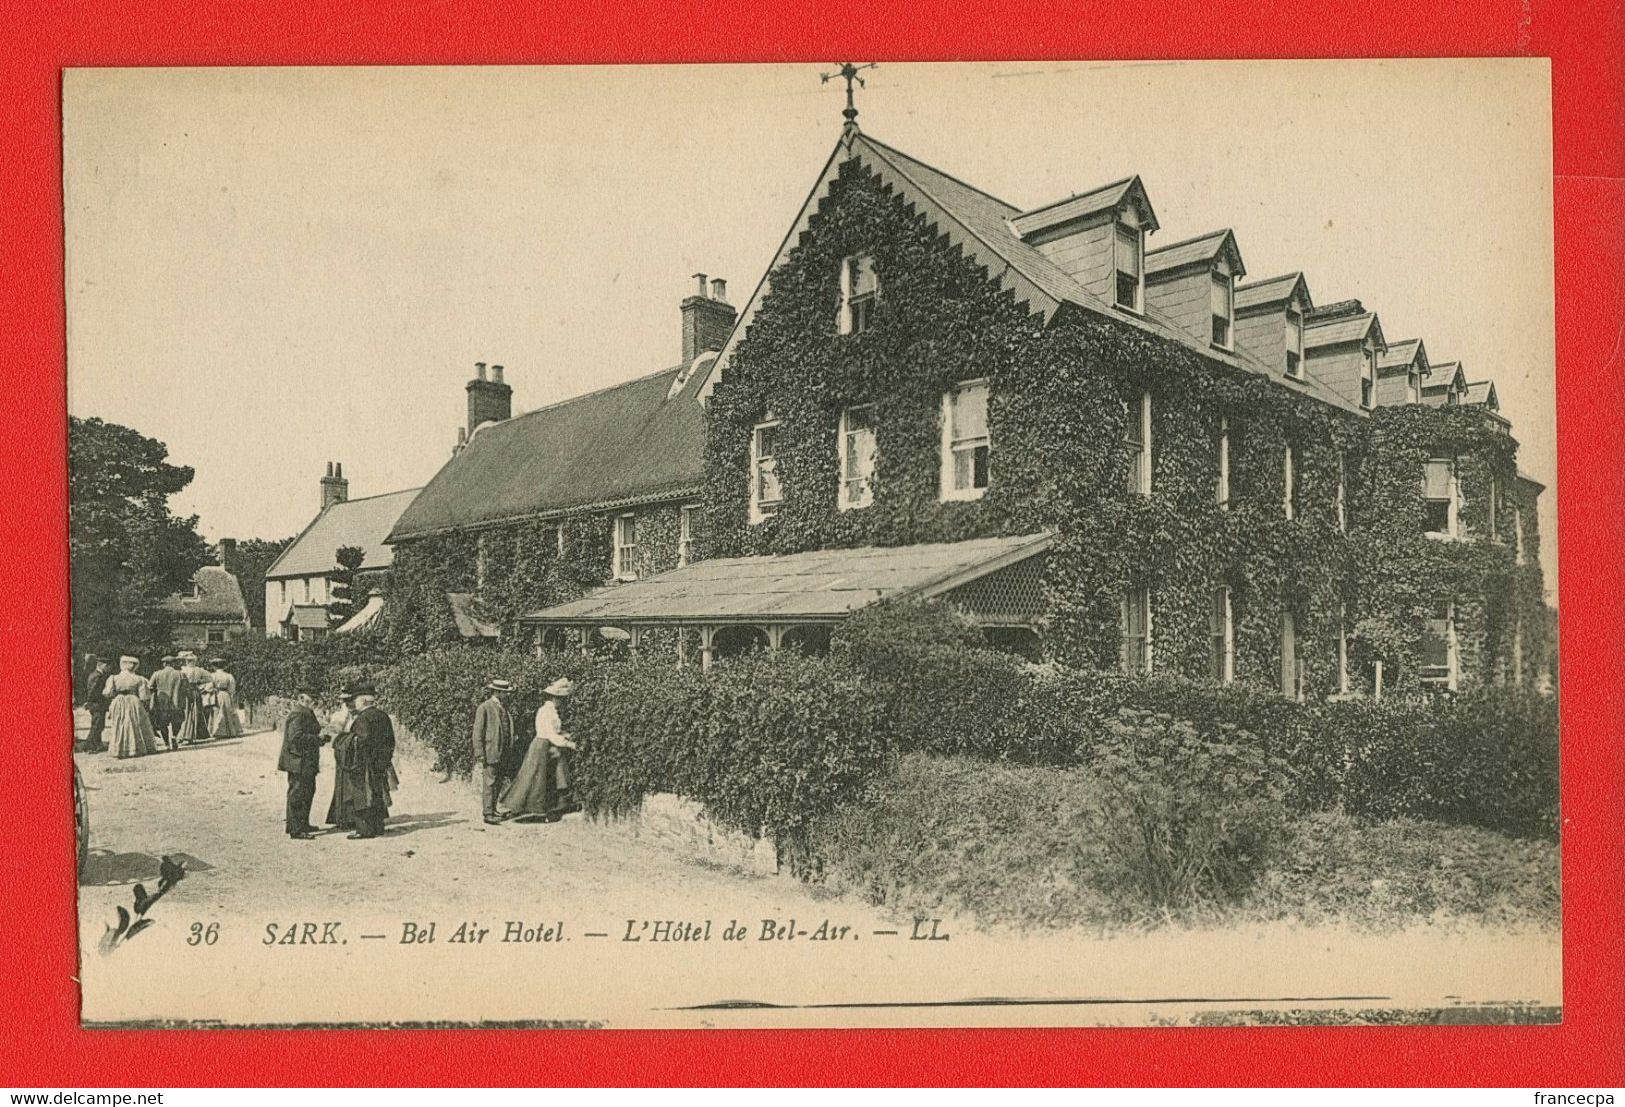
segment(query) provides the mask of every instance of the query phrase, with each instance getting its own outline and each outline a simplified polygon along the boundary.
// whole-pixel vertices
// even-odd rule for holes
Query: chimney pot
[[[503,383],[503,371],[504,367],[501,365],[492,365],[490,368],[490,380],[495,383]]]
[[[711,281],[711,298],[716,301],[722,303],[726,303],[726,283],[724,279],[718,278]]]
[[[703,273],[695,273],[693,275],[697,283],[697,289],[696,294],[701,297],[706,297],[707,293],[707,275]]]
[[[487,379],[486,362],[476,362],[476,369],[477,379],[483,381]]]
[[[348,481],[343,477],[341,464],[329,461],[327,465],[326,476],[320,481],[321,507],[324,511],[335,503],[345,502],[348,497]]]

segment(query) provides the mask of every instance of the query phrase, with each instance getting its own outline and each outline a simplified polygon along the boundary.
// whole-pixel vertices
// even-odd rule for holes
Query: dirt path
[[[609,826],[573,816],[555,824],[485,826],[470,782],[439,783],[426,758],[403,750],[397,760],[401,783],[386,837],[353,842],[338,832],[296,842],[282,832],[285,777],[274,769],[280,736],[264,732],[137,759],[77,754],[92,813],[92,853],[79,886],[84,1014],[90,1022],[206,1021],[237,1025],[375,1022],[593,1020],[628,1026],[1083,1024],[1185,1021],[1218,1011],[1350,1007],[1451,1007],[1478,1000],[1560,1003],[1562,962],[1556,933],[1420,928],[1387,936],[1302,927],[1196,932],[1167,928],[1131,934],[1060,933],[1028,936],[976,933],[950,919],[919,924],[797,882],[707,861],[691,846],[705,832],[676,812]],[[154,887],[159,855],[183,854],[190,874],[150,912],[155,924],[106,958],[94,949],[137,880]],[[333,780],[326,751],[313,812],[324,815]]]

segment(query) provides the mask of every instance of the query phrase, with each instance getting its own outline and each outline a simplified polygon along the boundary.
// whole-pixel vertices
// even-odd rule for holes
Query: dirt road
[[[265,732],[132,760],[77,754],[90,805],[93,849],[79,886],[84,1018],[100,1025],[167,1020],[229,1024],[595,1021],[624,1026],[1087,1024],[1185,1020],[1220,1011],[1349,1006],[1438,1007],[1483,1000],[1560,1003],[1561,952],[1556,934],[1420,929],[1384,936],[1321,927],[1197,932],[1168,928],[1125,934],[1065,933],[1032,936],[977,933],[951,919],[905,920],[785,877],[718,863],[700,824],[668,807],[626,824],[604,825],[574,815],[557,824],[485,826],[476,788],[465,780],[442,785],[422,755],[403,749],[397,760],[401,783],[386,837],[351,842],[340,832],[296,842],[283,833],[284,776],[274,769],[280,736]],[[140,880],[152,891],[161,855],[182,855],[190,874],[150,910],[154,924],[106,957],[96,943]],[[334,774],[326,751],[314,812],[324,815]]]

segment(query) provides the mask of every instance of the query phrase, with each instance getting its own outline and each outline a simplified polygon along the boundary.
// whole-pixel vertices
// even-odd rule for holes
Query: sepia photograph
[[[55,738],[73,764],[83,1027],[847,1027],[1551,1024],[1562,1022],[1552,71],[1540,58],[1402,60],[66,69],[62,78],[72,732]]]

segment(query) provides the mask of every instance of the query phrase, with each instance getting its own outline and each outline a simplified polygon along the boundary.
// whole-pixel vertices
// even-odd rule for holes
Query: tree
[[[354,586],[356,575],[365,557],[365,551],[359,546],[341,546],[334,552],[339,568],[328,573],[327,578],[330,584],[330,601],[328,605],[329,618],[332,625],[337,626],[354,614],[357,608]]]
[[[269,568],[294,539],[279,540],[249,539],[238,541],[231,567],[241,586],[252,626],[264,630],[266,621],[264,577]]]
[[[197,516],[177,517],[168,509],[168,499],[192,482],[194,470],[168,463],[167,446],[130,428],[94,418],[69,417],[69,539],[72,649],[76,658],[89,651],[150,653],[160,652],[169,645],[170,621],[161,608],[164,599],[187,588],[196,570],[211,560],[206,543],[196,531]]]

